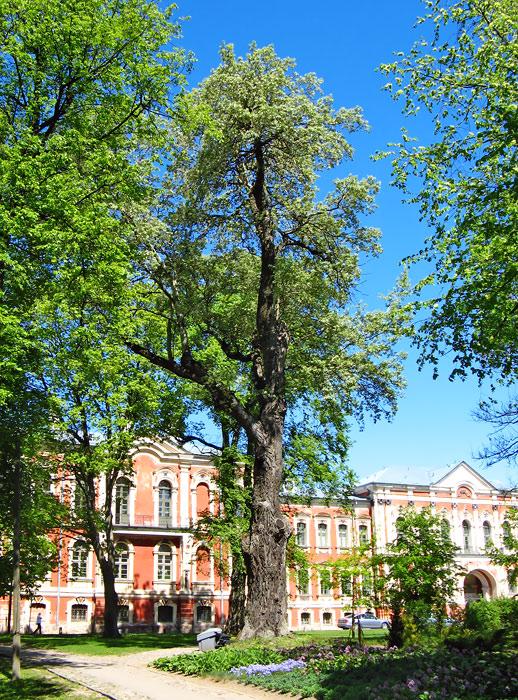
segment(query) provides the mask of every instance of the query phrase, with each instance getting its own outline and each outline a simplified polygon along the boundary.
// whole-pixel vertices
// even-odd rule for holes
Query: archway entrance
[[[467,603],[474,600],[477,600],[483,597],[483,591],[482,584],[479,578],[473,574],[470,573],[465,577],[464,582],[464,594],[465,602]]]
[[[491,575],[487,572],[480,570],[473,570],[467,574],[464,580],[463,591],[464,589],[464,598],[466,603],[483,598],[492,598],[496,592],[496,583]]]

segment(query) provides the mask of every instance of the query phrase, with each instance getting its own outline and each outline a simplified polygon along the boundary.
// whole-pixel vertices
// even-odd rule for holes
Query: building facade
[[[117,544],[116,572],[120,627],[127,630],[196,631],[222,624],[228,614],[229,592],[228,571],[223,573],[218,563],[225,554],[222,544],[215,553],[207,543],[195,540],[192,527],[205,512],[220,512],[211,456],[186,452],[173,443],[143,443],[135,454],[133,476],[118,479],[114,510],[114,531]],[[336,627],[337,620],[351,604],[351,588],[348,580],[338,583],[327,576],[325,564],[340,558],[357,545],[371,543],[381,552],[395,536],[395,523],[404,507],[430,507],[448,521],[452,538],[459,548],[459,561],[464,568],[455,602],[461,605],[475,598],[514,594],[508,587],[505,570],[491,564],[483,551],[489,540],[500,546],[508,507],[518,507],[517,493],[498,490],[463,461],[444,476],[428,484],[392,482],[386,479],[372,480],[358,488],[348,511],[316,498],[310,505],[285,504],[296,540],[315,566],[303,580],[288,571],[288,622],[291,629],[323,629]],[[22,600],[22,629],[32,628],[38,612],[42,612],[44,632],[80,633],[98,629],[102,620],[103,588],[100,572],[91,549],[80,539],[59,532],[60,562],[32,599]],[[0,599],[0,629],[7,626],[8,601]],[[72,503],[76,496],[73,481],[64,484]]]

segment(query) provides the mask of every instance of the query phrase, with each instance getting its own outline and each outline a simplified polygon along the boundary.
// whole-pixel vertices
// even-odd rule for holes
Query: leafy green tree
[[[518,581],[518,508],[514,507],[507,511],[502,540],[503,547],[499,548],[492,544],[486,548],[486,552],[494,564],[502,566],[507,570],[508,580],[511,586],[515,587]]]
[[[377,578],[376,571],[377,561],[372,555],[372,543],[354,543],[348,551],[336,559],[326,562],[323,566],[331,572],[333,588],[339,591],[342,598],[350,598],[350,610],[353,616],[351,631],[351,635],[354,639],[356,626],[358,627],[358,638],[361,645],[362,641],[362,633],[361,626],[355,624],[355,616],[359,607],[379,607],[378,602]]]
[[[60,301],[80,282],[96,292],[97,303],[109,302],[126,281],[125,248],[117,234],[125,225],[121,212],[121,203],[140,200],[147,192],[154,144],[160,139],[163,114],[169,103],[172,89],[177,85],[184,58],[177,50],[163,48],[179,34],[179,25],[171,21],[171,9],[163,11],[153,2],[142,0],[87,0],[79,4],[66,0],[0,0],[0,403],[19,415],[27,411],[27,394],[12,387],[32,385],[43,369],[38,364],[42,352],[35,312],[41,299],[58,296]],[[20,455],[20,445],[12,442],[8,453]]]
[[[362,217],[371,211],[378,185],[371,177],[361,180],[351,175],[336,181],[332,193],[317,200],[316,175],[350,157],[353,151],[343,135],[366,127],[359,108],[334,110],[331,98],[322,95],[320,81],[313,75],[298,76],[291,59],[278,59],[272,47],[252,48],[246,58],[236,58],[230,46],[222,48],[222,63],[201,85],[182,100],[171,136],[171,167],[164,195],[157,204],[155,221],[134,213],[135,238],[140,250],[135,272],[140,325],[128,339],[128,347],[148,361],[200,387],[209,406],[234,420],[246,436],[253,454],[251,524],[245,543],[248,581],[248,600],[242,636],[275,636],[286,631],[286,602],[285,558],[290,526],[281,509],[280,495],[284,474],[283,456],[289,408],[293,410],[293,426],[301,426],[307,414],[323,420],[330,434],[342,439],[347,416],[369,412],[376,417],[392,412],[402,384],[399,359],[393,351],[393,341],[401,332],[402,314],[394,303],[385,311],[368,312],[353,305],[352,296],[360,274],[359,259],[379,253],[378,231],[364,225]]]
[[[250,525],[250,505],[251,491],[249,482],[250,474],[249,460],[234,447],[225,446],[219,456],[214,458],[214,465],[217,471],[215,479],[218,489],[218,508],[215,515],[208,513],[198,520],[194,535],[199,539],[209,543],[216,558],[221,578],[229,573],[228,553],[231,557],[229,614],[224,631],[235,636],[243,629],[246,598],[246,569],[242,545],[242,541]]]
[[[64,455],[58,471],[67,479],[72,477],[74,491],[68,518],[62,522],[69,532],[76,533],[93,549],[101,571],[104,589],[104,637],[118,636],[117,622],[118,598],[115,587],[116,571],[116,550],[115,521],[117,481],[124,476],[128,482],[133,476],[132,456],[137,440],[174,434],[183,431],[184,399],[169,377],[163,377],[157,369],[142,365],[125,347],[113,342],[108,324],[90,323],[86,313],[67,305],[67,312],[48,313],[40,320],[45,336],[45,356],[43,362],[42,382],[46,389],[54,433],[54,451]]]
[[[428,142],[418,142],[404,129],[403,139],[392,152],[395,183],[419,205],[422,219],[430,225],[432,233],[422,250],[409,259],[414,263],[434,263],[436,269],[421,280],[414,289],[424,297],[416,305],[418,342],[422,352],[420,361],[436,363],[441,355],[452,352],[454,364],[452,376],[465,377],[470,371],[480,378],[493,375],[511,383],[515,378],[518,365],[516,320],[518,285],[516,262],[518,258],[517,219],[518,50],[518,13],[514,0],[426,0],[426,15],[418,21],[424,35],[407,54],[400,53],[396,62],[380,66],[382,71],[392,77],[386,87],[396,99],[402,99],[404,116],[415,116],[423,111],[432,115],[433,135]]]
[[[440,621],[444,618],[447,603],[451,600],[458,585],[458,576],[462,569],[454,562],[457,549],[451,539],[448,525],[444,519],[427,508],[417,511],[410,507],[404,510],[396,522],[397,532],[396,540],[387,546],[387,551],[383,558],[387,568],[386,581],[386,591],[393,613],[393,628],[391,632],[391,644],[401,646],[405,616],[411,625],[422,626],[431,615]],[[400,616],[404,612],[403,625]]]

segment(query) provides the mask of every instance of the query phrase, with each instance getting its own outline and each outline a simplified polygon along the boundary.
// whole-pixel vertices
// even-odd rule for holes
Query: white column
[[[188,510],[189,502],[189,467],[185,465],[180,465],[180,481],[179,485],[180,501],[180,527],[189,527],[189,508]]]

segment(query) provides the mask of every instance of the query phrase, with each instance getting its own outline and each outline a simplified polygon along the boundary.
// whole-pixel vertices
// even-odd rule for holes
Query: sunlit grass
[[[130,633],[115,639],[106,639],[98,635],[44,635],[40,636],[22,635],[22,646],[28,648],[49,649],[85,655],[120,655],[155,649],[166,649],[196,645],[195,634],[162,634]],[[6,635],[0,635],[0,644],[10,644],[11,638]]]

